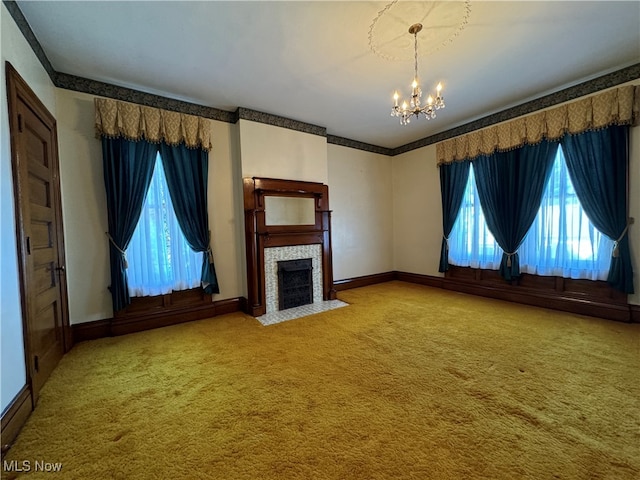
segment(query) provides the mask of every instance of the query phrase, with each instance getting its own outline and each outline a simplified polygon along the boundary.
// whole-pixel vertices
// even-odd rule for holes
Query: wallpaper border
[[[400,154],[455,137],[499,123],[522,116],[594,93],[640,78],[640,63],[627,67],[544,96],[479,119],[460,126],[392,149],[392,156]]]
[[[57,74],[50,62],[44,51],[18,5],[15,1],[3,0],[2,1],[21,32],[45,70],[46,70],[52,82],[55,84],[55,78]]]
[[[390,156],[394,156],[528,114],[640,78],[640,63],[618,70],[504,110],[454,128],[393,148],[378,146],[326,133],[328,128],[288,118],[241,107],[232,112],[162,96],[55,71],[18,5],[14,0],[2,0],[19,28],[56,87],[164,109],[230,123],[237,123],[239,119],[243,119],[326,137],[327,143]]]
[[[122,101],[153,107],[230,123],[237,122],[236,115],[232,112],[188,102],[111,84],[86,78],[58,72],[56,76],[56,87],[99,96],[106,97]]]
[[[308,123],[276,115],[258,111],[242,107],[238,107],[235,113],[236,118],[236,122],[240,119],[252,121],[271,125],[325,137],[327,136],[326,127],[323,127]]]
[[[375,145],[339,136],[328,134],[327,137],[327,143],[356,149],[389,156],[391,156],[394,149],[389,148]]]

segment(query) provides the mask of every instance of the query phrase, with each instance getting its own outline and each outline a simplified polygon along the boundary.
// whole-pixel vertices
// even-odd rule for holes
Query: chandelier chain
[[[417,33],[418,32],[414,33],[414,62],[415,78],[417,81],[418,77],[418,53],[417,49],[418,45],[417,37]]]

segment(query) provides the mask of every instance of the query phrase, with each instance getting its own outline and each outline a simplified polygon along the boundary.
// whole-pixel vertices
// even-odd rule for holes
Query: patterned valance
[[[613,125],[631,125],[638,119],[638,105],[640,101],[640,86],[629,85],[600,93],[566,104],[519,118],[441,142],[436,145],[436,156],[438,165],[475,158],[481,155],[487,155],[497,151],[505,151],[515,149],[527,144],[536,144],[544,139],[556,140],[567,134],[577,134],[585,131],[601,129]]]
[[[211,131],[210,120],[205,118],[104,98],[95,98],[95,125],[98,136],[104,136],[112,138],[122,137],[131,140],[139,140],[143,138],[151,143],[159,143],[163,142],[170,145],[177,145],[183,143],[190,148],[200,148],[206,151],[211,149],[210,135]]]

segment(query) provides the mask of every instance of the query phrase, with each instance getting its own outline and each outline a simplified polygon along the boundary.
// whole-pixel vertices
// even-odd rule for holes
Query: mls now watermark
[[[40,460],[31,461],[27,460],[17,461],[19,460],[5,461],[3,463],[3,470],[6,472],[59,472],[62,470],[63,464],[59,462],[54,463]]]

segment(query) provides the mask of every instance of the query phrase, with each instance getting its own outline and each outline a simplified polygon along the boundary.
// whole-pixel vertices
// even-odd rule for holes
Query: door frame
[[[56,251],[60,265],[66,266],[60,184],[57,127],[56,120],[8,60],[6,66],[6,74],[13,186],[17,249],[24,346],[26,373],[27,377],[26,382],[32,395],[32,408],[35,407],[36,398],[34,394],[32,381],[34,366],[31,360],[32,352],[28,319],[32,309],[28,301],[28,280],[27,267],[28,263],[27,240],[25,233],[24,218],[22,209],[25,201],[20,186],[20,167],[23,159],[19,158],[18,151],[19,134],[21,128],[18,113],[18,103],[20,99],[38,117],[52,129],[52,141],[51,145],[54,176],[52,180],[55,190],[52,194],[53,206],[57,220],[56,225],[57,247]],[[58,275],[62,316],[61,320],[63,352],[67,352],[73,347],[73,339],[69,319],[66,273]]]

